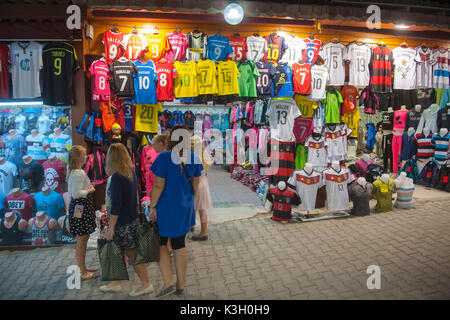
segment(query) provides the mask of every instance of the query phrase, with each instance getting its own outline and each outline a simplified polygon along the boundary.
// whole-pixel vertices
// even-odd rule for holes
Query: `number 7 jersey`
[[[113,79],[113,86],[115,95],[121,97],[133,97],[134,95],[133,75],[138,72],[136,65],[132,62],[122,57],[118,60],[113,63],[110,67],[110,71],[112,75]]]

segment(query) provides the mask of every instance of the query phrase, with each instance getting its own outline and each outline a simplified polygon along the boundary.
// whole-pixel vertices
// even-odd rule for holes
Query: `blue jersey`
[[[158,80],[155,65],[153,61],[149,60],[145,63],[144,63],[139,60],[135,62],[138,72],[134,78],[134,83],[135,95],[132,101],[136,104],[157,104],[156,89],[156,84]]]
[[[223,36],[217,34],[212,36],[208,37],[206,49],[207,53],[207,58],[216,62],[219,61],[223,61],[227,60],[228,54],[232,53],[233,50],[229,43],[229,40]]]
[[[37,193],[34,197],[35,202],[37,211],[44,211],[46,214],[54,219],[59,219],[61,211],[64,207],[64,203],[62,195],[52,190],[47,196],[42,192]]]
[[[135,131],[133,129],[134,120],[133,122],[133,106],[130,100],[126,100],[122,103],[122,107],[124,112],[124,120],[125,126],[124,131],[127,132],[131,132]]]
[[[292,72],[291,67],[286,63],[279,63],[275,69],[275,74],[273,83],[274,85],[274,91],[275,97],[282,98],[293,98],[293,93]]]

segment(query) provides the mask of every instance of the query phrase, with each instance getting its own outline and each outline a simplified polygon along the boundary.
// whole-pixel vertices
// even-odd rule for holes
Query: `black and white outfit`
[[[92,233],[96,230],[95,212],[91,197],[88,193],[88,191],[91,186],[90,180],[83,170],[77,169],[79,170],[73,170],[70,175],[68,181],[68,191],[71,195],[71,201],[69,207],[69,223],[71,234],[74,236],[81,236]],[[74,217],[74,213],[76,205],[83,206],[82,218],[78,218]]]

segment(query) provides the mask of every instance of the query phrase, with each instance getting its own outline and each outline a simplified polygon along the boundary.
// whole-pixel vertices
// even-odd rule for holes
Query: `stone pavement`
[[[202,243],[187,241],[189,260],[186,285],[186,299],[408,299],[450,299],[450,198],[440,201],[418,202],[415,209],[377,214],[373,213],[369,216],[301,223],[279,224],[270,220],[270,215],[259,215],[253,218],[231,221],[209,227],[209,241]],[[129,267],[130,281],[124,281],[124,293],[102,294],[97,288],[103,283],[97,279],[83,282],[80,290],[66,290],[66,267],[75,263],[74,246],[67,246],[61,249],[36,249],[32,251],[10,253],[0,252],[0,299],[133,299],[125,295],[139,283],[136,274]],[[381,290],[368,290],[366,285],[367,277],[366,270],[369,265],[378,265],[381,270]],[[151,280],[157,289],[162,285],[157,265],[153,263],[148,266]],[[88,252],[88,266],[99,265],[95,249]],[[153,294],[138,299],[153,299]],[[165,299],[179,299],[173,295]]]

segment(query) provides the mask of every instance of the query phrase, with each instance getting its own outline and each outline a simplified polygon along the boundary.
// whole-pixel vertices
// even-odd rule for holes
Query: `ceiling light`
[[[235,3],[230,3],[224,10],[224,16],[225,20],[228,24],[235,25],[239,24],[243,19],[244,15],[244,11],[242,7],[239,4]]]
[[[406,25],[395,25],[396,28],[403,29],[407,29],[410,27]]]

